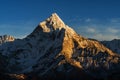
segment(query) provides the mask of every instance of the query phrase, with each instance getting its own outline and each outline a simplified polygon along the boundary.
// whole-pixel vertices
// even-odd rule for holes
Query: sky
[[[5,35],[3,34],[11,35],[17,38],[23,38],[32,32],[39,23],[47,18],[53,13],[57,13],[65,23],[71,27],[79,34],[86,37],[101,40],[105,40],[120,39],[120,0],[0,0],[0,35]]]

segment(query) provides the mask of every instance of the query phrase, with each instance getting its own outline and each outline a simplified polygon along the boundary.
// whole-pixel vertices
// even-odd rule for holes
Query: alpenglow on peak
[[[43,32],[52,32],[52,31],[64,29],[66,32],[71,34],[72,35],[76,34],[76,32],[71,28],[65,24],[59,16],[55,13],[54,12],[51,16],[42,22],[39,23],[39,24],[33,32],[32,34],[42,31]]]
[[[42,27],[43,31],[46,32],[50,32],[51,30],[55,30],[59,28],[59,29],[64,28],[65,28],[66,25],[64,23],[59,16],[55,13],[54,12],[51,16],[44,21],[39,24],[39,27]]]
[[[55,25],[55,23],[60,25],[63,26],[65,25],[61,18],[56,14],[58,13],[53,13],[49,19],[50,19],[50,21],[54,23]]]

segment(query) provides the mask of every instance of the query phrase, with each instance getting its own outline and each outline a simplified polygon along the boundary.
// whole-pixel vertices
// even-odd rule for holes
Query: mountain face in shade
[[[4,36],[0,36],[0,44],[7,42],[10,42],[15,40],[16,39],[12,36],[8,35],[2,35]]]
[[[101,41],[102,45],[103,44],[114,52],[120,54],[120,39],[115,39],[111,41]]]
[[[59,80],[63,79],[67,80],[72,79],[70,80],[81,79],[86,79],[90,80],[95,79],[103,79],[108,77],[112,75],[113,77],[120,73],[120,55],[114,53],[99,42],[98,41],[90,40],[79,35],[71,28],[64,23],[59,17],[56,13],[54,13],[47,19],[39,24],[33,32],[25,38],[20,40],[16,40],[12,42],[7,43],[0,46],[0,64],[4,65],[0,65],[0,69],[1,73],[9,74],[10,76],[18,78],[20,75],[24,74],[27,78],[36,77],[37,77],[36,80],[42,79],[43,80],[51,79],[55,80]]]

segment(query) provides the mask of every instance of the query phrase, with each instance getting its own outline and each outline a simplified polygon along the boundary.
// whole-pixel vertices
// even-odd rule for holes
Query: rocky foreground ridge
[[[25,38],[20,40],[21,39],[14,40],[14,42],[10,42],[2,44],[0,47],[0,73],[2,77],[0,77],[1,78],[5,80],[9,79],[14,80],[14,79],[19,80],[70,80],[82,80],[86,79],[89,80],[110,79],[112,80],[117,79],[119,80],[120,72],[120,55],[113,52],[109,49],[99,42],[94,40],[90,40],[79,35],[71,28],[64,23],[59,17],[56,13],[54,13],[47,19],[39,24],[33,32]]]

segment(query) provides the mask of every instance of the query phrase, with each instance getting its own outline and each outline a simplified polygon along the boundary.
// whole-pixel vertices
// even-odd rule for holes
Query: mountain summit
[[[56,13],[53,13],[51,16],[44,21],[39,24],[37,28],[36,26],[36,29],[32,32],[35,33],[40,31],[45,32],[51,32],[57,30],[65,29],[66,31],[71,33],[75,33],[75,31],[66,25],[65,24],[61,19]]]
[[[53,28],[53,30],[56,30],[56,28],[61,28],[65,27],[65,24],[64,23],[59,16],[55,13],[53,13],[47,20],[40,23],[41,26],[44,26],[46,24],[47,25],[48,23],[48,27]]]
[[[0,70],[2,73],[6,73],[11,75],[15,73],[14,77],[17,75],[26,74],[24,75],[28,77],[26,78],[32,77],[36,77],[43,80],[51,79],[54,80],[59,80],[63,79],[67,80],[72,79],[70,80],[81,79],[85,79],[89,80],[94,79],[105,79],[112,75],[114,79],[116,75],[116,73],[120,74],[120,55],[114,53],[99,42],[98,41],[90,40],[79,35],[71,28],[64,23],[59,17],[56,13],[54,13],[47,19],[39,24],[33,32],[25,38],[20,40],[16,40],[12,42],[7,43],[0,46],[0,64],[4,64],[0,66]]]
[[[43,31],[44,32],[48,32],[58,29],[65,28],[66,25],[64,23],[55,12],[54,14],[53,14],[46,20],[40,23],[38,26],[34,31],[34,32],[38,30],[40,27]]]

